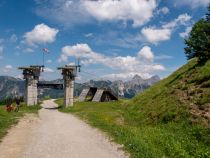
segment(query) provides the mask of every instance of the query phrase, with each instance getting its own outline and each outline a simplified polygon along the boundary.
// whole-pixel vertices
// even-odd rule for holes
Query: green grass
[[[209,134],[210,130],[205,129],[201,126],[197,125],[193,126],[187,122],[178,123],[174,122],[158,124],[154,125],[148,124],[141,124],[134,123],[130,124],[130,120],[125,120],[125,115],[130,115],[130,112],[128,112],[124,102],[122,100],[121,102],[105,103],[76,103],[73,108],[61,108],[60,111],[68,113],[72,113],[78,116],[89,123],[91,125],[98,128],[107,133],[114,139],[114,141],[120,144],[124,144],[124,149],[130,153],[133,158],[142,158],[146,157],[150,158],[169,157],[201,157],[205,158],[210,157],[210,149]],[[62,105],[61,100],[56,102]]]
[[[21,105],[19,111],[20,112],[12,112],[8,113],[5,108],[5,106],[0,106],[0,142],[2,138],[6,135],[9,128],[13,125],[17,123],[19,119],[25,115],[27,113],[37,113],[38,111],[41,107],[39,105],[35,106],[33,106],[29,107],[25,105]]]
[[[90,102],[80,103],[76,103],[73,107],[60,109],[62,112],[73,113],[89,123],[91,125],[100,129],[108,134],[118,143],[123,145],[125,150],[128,151],[133,158],[158,158],[162,157],[175,158],[189,158],[193,157],[198,158],[210,158],[210,120],[202,115],[210,103],[210,89],[206,83],[208,83],[210,79],[210,61],[207,61],[205,65],[199,66],[195,58],[187,64],[172,74],[172,75],[156,84],[144,92],[138,95],[129,101],[124,101],[105,103],[94,103]],[[63,105],[62,100],[57,100],[58,105]],[[195,114],[191,113],[192,108]]]

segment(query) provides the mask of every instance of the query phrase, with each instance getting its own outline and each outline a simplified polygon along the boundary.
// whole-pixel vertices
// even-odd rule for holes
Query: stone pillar
[[[64,88],[65,86],[64,93],[64,105],[65,107],[72,106],[73,106],[74,100],[74,81],[70,79],[67,79],[67,77],[64,81]]]
[[[31,78],[27,78],[26,81],[26,89],[25,94],[26,92],[25,97],[25,101],[28,106],[32,106],[37,104],[37,97],[38,93],[37,84],[38,80]]]
[[[59,67],[58,70],[62,70],[62,73],[64,81],[64,105],[65,107],[72,106],[73,106],[74,102],[74,84],[75,78],[77,74],[78,68],[80,72],[80,67],[82,66],[78,65],[74,65],[74,66],[67,65],[64,67]]]
[[[23,74],[25,81],[25,102],[27,106],[32,106],[37,104],[38,100],[38,91],[37,84],[39,80],[39,77],[42,70],[43,73],[43,70],[44,66],[34,65],[36,66],[24,67],[19,67],[20,70],[23,70]]]

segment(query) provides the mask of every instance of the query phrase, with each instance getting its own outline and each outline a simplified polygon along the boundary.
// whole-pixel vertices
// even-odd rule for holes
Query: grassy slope
[[[77,103],[73,108],[61,109],[64,112],[70,112],[75,114],[85,120],[93,126],[101,129],[109,134],[117,142],[124,145],[124,149],[128,151],[133,158],[148,157],[148,158],[157,157],[210,157],[210,137],[209,118],[208,113],[210,101],[210,60],[204,66],[198,66],[196,60],[194,59],[167,78],[158,83],[144,92],[140,94],[130,101],[124,101],[109,103]],[[61,106],[62,102],[57,101]]]
[[[20,118],[24,116],[24,114],[29,113],[37,113],[40,108],[40,106],[26,107],[28,106],[22,105],[21,106],[19,112],[9,112],[11,113],[6,112],[5,107],[6,106],[0,106],[0,142],[3,137],[4,136],[5,136],[9,128],[13,125],[17,123]]]

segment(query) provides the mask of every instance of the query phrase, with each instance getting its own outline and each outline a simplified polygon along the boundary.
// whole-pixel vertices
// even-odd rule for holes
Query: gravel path
[[[105,135],[100,132],[96,129],[94,129],[82,121],[70,114],[66,114],[62,113],[55,109],[57,105],[51,100],[49,100],[44,102],[43,106],[44,108],[39,111],[39,119],[36,119],[36,117],[29,117],[30,119],[25,118],[21,120],[19,124],[10,130],[9,134],[4,138],[2,143],[0,144],[1,158],[62,158],[126,158],[125,154],[120,150],[118,150],[119,146],[114,143],[112,143],[107,139]]]

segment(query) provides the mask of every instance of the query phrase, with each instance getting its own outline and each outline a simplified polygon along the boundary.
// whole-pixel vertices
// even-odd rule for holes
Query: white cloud
[[[189,6],[193,8],[202,7],[207,7],[210,2],[210,0],[184,0],[180,1],[174,0],[174,4],[177,6]]]
[[[141,31],[142,34],[146,40],[147,41],[154,44],[158,44],[160,42],[165,41],[170,39],[172,33],[171,29],[157,28],[151,27],[147,27],[149,28],[143,28]]]
[[[100,21],[121,21],[124,23],[128,21],[132,21],[134,27],[140,26],[144,24],[150,20],[153,16],[153,11],[157,8],[157,4],[156,0],[70,0],[49,0],[48,3],[38,3],[38,8],[36,9],[36,13],[41,16],[53,20],[58,21],[66,26],[81,23],[90,22],[92,18]]]
[[[152,52],[150,47],[146,46],[144,46],[139,52],[138,54],[140,58],[142,57],[144,59],[149,61],[153,61],[154,60],[154,56],[153,52]]]
[[[51,43],[55,41],[56,40],[56,36],[59,31],[60,30],[58,30],[54,28],[52,28],[42,23],[43,24],[39,24],[35,26],[33,30],[24,34],[25,42],[28,44],[32,46],[36,46],[38,44],[42,44]]]
[[[158,10],[157,9],[157,14],[162,14],[160,13],[164,14],[168,14],[170,12],[169,8],[165,7],[162,8]]]
[[[44,72],[49,73],[53,73],[55,71],[53,69],[46,67],[44,68]]]
[[[183,26],[188,26],[190,24],[191,16],[190,16],[187,14],[181,14],[174,20],[161,26],[160,28],[154,27],[150,27],[144,28],[141,30],[141,34],[142,34],[146,41],[155,44],[157,44],[163,41],[166,41],[171,39],[172,32],[178,27]]]
[[[60,55],[59,61],[62,62],[64,61],[67,62],[69,57],[80,57],[82,61],[80,63],[86,66],[92,64],[100,64],[112,70],[116,70],[120,73],[124,74],[128,74],[127,75],[131,73],[136,74],[143,74],[148,75],[158,71],[164,71],[165,69],[163,65],[157,64],[153,62],[154,56],[154,55],[150,47],[146,46],[142,48],[143,49],[139,51],[140,53],[135,56],[107,56],[100,53],[97,53],[93,51],[92,50],[87,44],[77,44],[73,46],[67,46],[63,47],[61,57]]]
[[[13,68],[13,66],[11,65],[6,65],[3,70],[4,73],[6,73],[10,72]]]
[[[179,15],[176,19],[162,26],[163,28],[167,28],[172,29],[182,25],[184,26],[188,25],[192,17],[190,16],[186,13],[184,14]]]
[[[38,5],[35,11],[37,15],[45,18],[50,20],[58,22],[59,24],[64,26],[67,27],[77,24],[84,23],[89,23],[90,21],[90,16],[86,11],[86,10],[82,4],[84,0],[49,0],[44,2],[43,4],[43,0],[41,3],[37,3]]]
[[[94,54],[91,49],[87,44],[77,44],[73,46],[66,46],[62,48],[62,55],[60,57],[58,61],[60,62],[64,62],[62,61],[66,62],[67,61],[69,56],[74,56],[78,58],[83,57],[88,57]]]
[[[192,28],[191,26],[190,26],[186,28],[185,32],[183,32],[179,33],[180,37],[185,38],[187,38],[188,37],[190,32],[191,32]]]
[[[118,20],[122,20],[124,21],[131,20],[133,21],[133,25],[134,27],[143,25],[144,23],[148,22],[153,15],[153,12],[157,5],[156,0],[100,0],[94,1],[86,0],[88,1],[83,1],[83,4],[88,13],[100,21],[109,20],[107,21]]]

